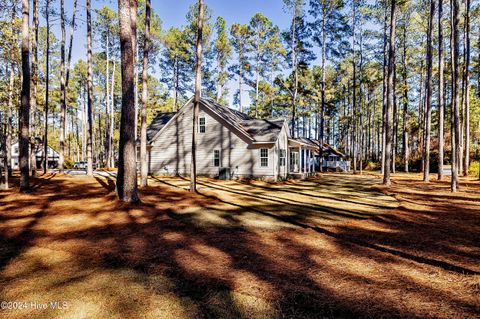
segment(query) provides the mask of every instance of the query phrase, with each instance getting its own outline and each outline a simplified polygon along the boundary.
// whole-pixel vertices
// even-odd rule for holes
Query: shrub
[[[438,171],[438,151],[435,150],[430,152],[430,173],[437,173]],[[422,161],[422,157],[421,155],[411,159],[409,165],[409,170],[412,172],[419,172],[421,171]],[[444,158],[444,165],[447,165],[447,160],[446,162]],[[403,162],[402,160],[401,167],[403,167]]]
[[[380,163],[378,162],[368,161],[365,166],[363,170],[370,171],[380,170]]]
[[[72,169],[74,165],[74,162],[73,161],[69,159],[65,159],[64,164],[64,168],[67,169]]]
[[[479,161],[475,161],[471,162],[469,169],[469,174],[473,176],[477,176],[479,175],[480,167],[480,159]]]

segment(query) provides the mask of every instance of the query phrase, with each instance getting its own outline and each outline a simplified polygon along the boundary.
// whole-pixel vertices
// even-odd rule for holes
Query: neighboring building
[[[303,145],[309,145],[315,148],[317,154],[313,160],[315,169],[317,172],[322,165],[322,171],[336,171],[338,170],[346,172],[350,171],[350,161],[346,160],[347,156],[334,148],[330,145],[326,143],[323,144],[322,149],[321,156],[318,155],[318,151],[320,148],[320,141],[318,140],[306,138],[296,138],[295,141],[303,143]]]
[[[48,164],[48,168],[58,168],[59,153],[49,146],[47,148]],[[17,142],[12,144],[11,169],[15,170],[19,169],[19,143]],[[40,149],[36,154],[36,166],[39,170],[41,167],[43,159],[43,144]]]
[[[283,119],[262,120],[253,118],[243,113],[221,105],[208,98],[202,98],[200,102],[196,138],[197,148],[196,155],[198,175],[227,178],[246,177],[253,177],[271,179],[285,178],[289,175],[297,175],[303,177],[314,172],[315,155],[319,149],[318,145],[298,139],[292,139],[289,134],[287,121]],[[192,99],[176,113],[159,113],[149,126],[147,134],[149,155],[149,173],[156,175],[186,175],[190,174],[192,140],[193,100]]]

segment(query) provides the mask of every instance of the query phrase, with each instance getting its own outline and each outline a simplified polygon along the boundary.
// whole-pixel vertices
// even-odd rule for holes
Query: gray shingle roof
[[[256,142],[275,142],[283,126],[284,119],[270,119],[272,120],[257,119],[239,111],[221,105],[209,98],[202,98],[202,102],[212,109],[224,119],[232,125],[246,132]]]
[[[250,120],[245,120],[241,121],[241,124],[245,129],[253,138],[256,142],[274,142],[276,141],[284,123],[283,119],[264,120],[258,119],[252,119]]]
[[[201,102],[217,114],[224,120],[245,134],[249,136],[256,142],[265,142],[270,143],[276,141],[281,130],[284,124],[285,119],[269,119],[271,120],[256,119],[246,114],[219,104],[212,99],[208,98],[202,98]],[[147,138],[150,142],[154,137],[170,120],[176,113],[174,111],[169,113],[158,113],[157,115],[150,125],[147,130]]]
[[[166,113],[158,113],[147,129],[147,141],[151,141],[154,137],[169,121],[176,113],[174,112],[168,112]]]

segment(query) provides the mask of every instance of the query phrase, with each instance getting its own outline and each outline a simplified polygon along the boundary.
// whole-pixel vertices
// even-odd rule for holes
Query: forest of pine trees
[[[150,4],[150,0],[118,0],[118,7],[106,5],[93,10],[91,0],[76,0],[65,9],[65,0],[6,0],[0,4],[0,152],[5,159],[1,168],[3,185],[7,185],[12,143],[19,141],[20,152],[21,190],[28,190],[29,176],[42,173],[29,166],[28,156],[49,145],[60,153],[59,172],[78,161],[88,161],[87,174],[93,175],[93,167],[118,168],[117,192],[122,199],[136,201],[136,141],[143,141],[140,150],[142,186],[146,186],[145,153],[146,127],[158,111],[177,111],[191,97],[207,96],[258,118],[289,118],[291,136],[311,138],[330,144],[349,156],[355,174],[366,169],[383,171],[385,185],[390,185],[390,174],[400,171],[422,172],[426,183],[434,172],[442,180],[445,167],[451,167],[452,192],[458,190],[459,177],[479,172],[480,146],[480,4],[470,0],[445,2],[434,0],[391,1],[337,0],[278,0],[289,20],[289,26],[281,29],[267,11],[256,13],[244,24],[217,16],[207,1],[193,2],[181,26],[162,29],[162,12],[157,12]],[[72,44],[85,36],[85,57],[72,61]],[[86,24],[87,34],[78,33],[79,24]],[[49,169],[43,159],[43,173]]]

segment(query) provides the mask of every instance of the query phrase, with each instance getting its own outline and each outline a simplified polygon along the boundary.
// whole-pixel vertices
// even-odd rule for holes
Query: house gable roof
[[[158,113],[147,129],[147,141],[151,141],[155,136],[158,132],[160,132],[163,127],[175,116],[176,112],[167,112],[165,113]]]
[[[241,124],[252,137],[254,138],[255,142],[261,142],[272,143],[276,141],[285,121],[284,119],[261,120],[257,119],[243,120]]]
[[[256,119],[246,114],[230,108],[221,105],[209,98],[201,98],[201,104],[215,114],[241,134],[253,143],[273,143],[277,140],[286,120],[283,119],[272,119],[270,120]],[[179,112],[159,113],[151,123],[147,130],[147,138],[150,143],[154,140],[173,118],[186,110],[188,106],[193,105],[193,99],[190,99]]]

